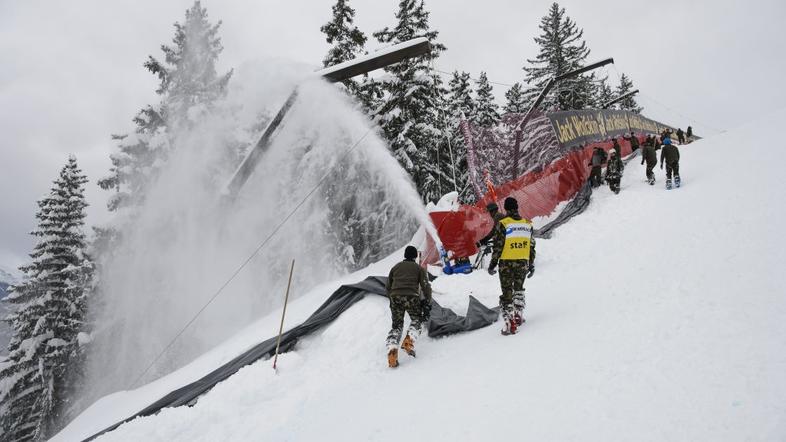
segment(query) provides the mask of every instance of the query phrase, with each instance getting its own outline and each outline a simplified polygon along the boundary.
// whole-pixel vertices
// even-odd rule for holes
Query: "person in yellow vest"
[[[522,218],[518,212],[518,203],[516,199],[509,197],[504,200],[504,208],[508,215],[498,222],[495,228],[493,252],[492,259],[488,270],[490,274],[496,273],[496,267],[499,266],[499,275],[502,293],[500,297],[500,308],[504,322],[502,335],[516,334],[519,326],[524,322],[523,313],[525,306],[525,298],[523,285],[525,278],[530,277],[534,274],[535,246],[533,235],[533,226],[531,221]]]

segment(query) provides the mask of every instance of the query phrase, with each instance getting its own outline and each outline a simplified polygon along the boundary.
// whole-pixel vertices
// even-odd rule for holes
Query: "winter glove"
[[[531,265],[528,270],[527,277],[527,278],[531,278],[534,274],[535,273],[535,269],[534,265]]]
[[[497,273],[496,268],[496,264],[490,264],[488,270],[489,275],[494,275]]]

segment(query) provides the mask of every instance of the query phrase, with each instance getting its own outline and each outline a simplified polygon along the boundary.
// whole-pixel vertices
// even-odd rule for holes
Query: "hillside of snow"
[[[420,338],[417,360],[403,356],[399,369],[387,369],[384,342],[390,323],[388,304],[382,297],[366,297],[328,327],[301,341],[296,350],[279,357],[279,374],[273,372],[270,361],[258,361],[217,386],[191,407],[164,409],[158,415],[134,420],[101,437],[98,441],[247,440],[501,440],[786,440],[786,271],[786,238],[781,232],[786,211],[786,179],[766,133],[786,117],[786,110],[743,127],[681,148],[683,188],[665,191],[663,170],[656,169],[657,185],[647,185],[638,157],[627,165],[619,196],[604,188],[597,190],[587,211],[558,229],[552,239],[538,241],[537,274],[527,281],[527,322],[518,336],[501,337],[499,323],[481,330],[440,339]],[[183,369],[138,389],[105,397],[83,413],[53,440],[80,440],[136,412],[173,389],[195,379],[277,330],[280,309]],[[470,275],[441,276],[433,284],[436,300],[461,314],[471,293],[487,305],[497,304],[498,278],[478,271]],[[296,300],[288,309],[288,326],[302,321],[342,282],[356,282],[368,274],[386,274],[394,258],[339,281],[323,285]]]

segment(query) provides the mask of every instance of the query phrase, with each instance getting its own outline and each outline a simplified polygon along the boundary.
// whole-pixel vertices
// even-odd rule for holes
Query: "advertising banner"
[[[674,130],[672,127],[628,111],[612,110],[579,110],[548,113],[547,115],[550,120],[559,143],[564,147],[575,147],[590,143],[607,140],[613,137],[621,137],[632,132],[639,134],[659,134],[666,129]]]

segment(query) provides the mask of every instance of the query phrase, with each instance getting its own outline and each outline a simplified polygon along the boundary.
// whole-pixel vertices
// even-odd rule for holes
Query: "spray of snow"
[[[436,232],[410,180],[364,116],[335,87],[313,78],[308,69],[270,61],[249,63],[238,70],[226,100],[210,113],[201,108],[187,114],[194,124],[171,137],[171,158],[149,191],[135,221],[121,228],[121,244],[103,266],[101,276],[103,309],[98,315],[99,326],[90,370],[89,397],[130,387],[142,372],[250,256],[254,257],[153,367],[142,381],[157,377],[183,365],[260,316],[281,305],[290,261],[295,259],[294,298],[315,285],[347,272],[352,261],[336,258],[348,249],[353,259],[373,259],[405,245],[419,224]],[[222,198],[222,189],[236,167],[243,152],[227,146],[252,146],[262,129],[258,119],[268,119],[298,83],[299,97],[262,162],[232,204]],[[352,233],[338,220],[350,213],[356,225]],[[276,231],[280,223],[304,199],[305,203]],[[270,241],[255,254],[260,244],[270,236]],[[353,245],[341,242],[349,236]]]

